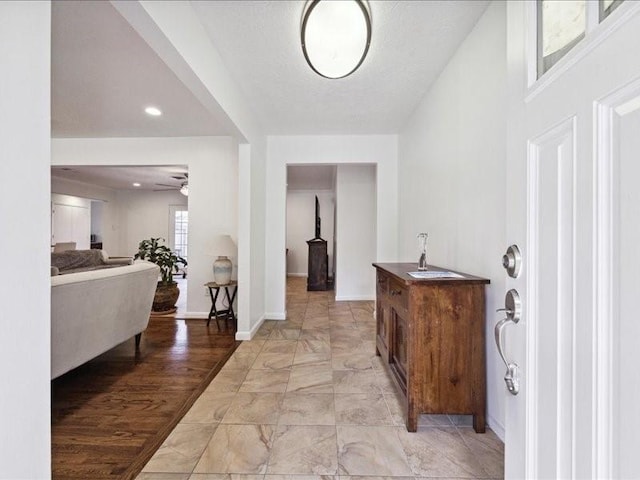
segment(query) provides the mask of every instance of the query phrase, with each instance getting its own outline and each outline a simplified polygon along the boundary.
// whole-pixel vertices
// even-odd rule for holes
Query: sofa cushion
[[[96,249],[91,250],[74,250],[55,253],[51,253],[51,266],[55,266],[59,269],[60,273],[64,273],[69,270],[74,270],[82,268],[98,267],[104,264],[101,251]]]

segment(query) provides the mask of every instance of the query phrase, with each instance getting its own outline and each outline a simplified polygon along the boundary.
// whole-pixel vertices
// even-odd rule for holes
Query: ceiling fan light
[[[187,196],[188,196],[189,191],[188,186],[188,184],[183,184],[179,190],[182,195]]]
[[[354,72],[363,62],[368,52],[371,36],[371,22],[369,12],[364,0],[343,0],[339,1],[325,0],[313,0],[308,3],[303,15],[301,34],[302,47],[305,58],[312,69],[321,76],[332,79],[344,78]]]

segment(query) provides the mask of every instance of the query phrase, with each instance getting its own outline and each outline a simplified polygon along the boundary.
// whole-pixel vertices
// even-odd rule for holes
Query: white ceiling
[[[177,166],[155,166],[133,167],[87,166],[51,167],[51,173],[52,177],[62,178],[105,187],[117,190],[162,190],[172,187],[177,190],[187,181],[183,178],[174,180],[173,176],[183,177],[188,171],[187,166],[175,165]],[[141,187],[133,187],[132,182],[139,182]],[[164,184],[171,187],[157,185]]]
[[[287,190],[333,190],[336,171],[336,165],[297,165],[297,166],[287,166]]]
[[[370,1],[373,33],[369,54],[360,69],[346,79],[330,80],[319,77],[307,66],[300,47],[299,32],[303,1],[197,1],[192,4],[248,103],[268,134],[323,134],[398,133],[421,98],[487,6],[487,0],[447,1]],[[52,2],[52,136],[57,137],[116,137],[151,136],[228,135],[232,130],[225,119],[212,116],[121,16],[109,2],[59,1]],[[160,118],[149,117],[141,112],[150,103],[165,111]]]
[[[369,0],[372,17],[372,38],[369,52],[363,64],[354,74],[344,79],[330,80],[316,75],[305,62],[300,43],[300,25],[304,1],[245,1],[229,0],[225,1],[192,1],[193,5],[223,60],[268,134],[353,134],[398,133],[449,59],[485,10],[489,2],[482,0],[460,1],[409,1]]]
[[[54,1],[52,8],[52,137],[135,137],[229,135],[231,130],[224,120],[213,117],[108,1]],[[147,105],[158,106],[165,113],[159,117],[151,117],[142,112]]]
[[[369,1],[372,18],[372,40],[367,58],[358,71],[345,79],[329,80],[316,75],[305,62],[299,40],[301,15],[305,1],[196,1],[192,5],[266,134],[363,134],[399,132],[424,94],[488,5],[487,0],[443,1]],[[234,131],[227,118],[216,118],[202,105],[109,2],[86,2],[59,0],[52,3],[52,137],[131,137],[229,135]],[[139,181],[142,189],[156,189],[159,182],[180,187],[182,181],[170,177],[187,171],[185,167],[75,167],[53,167],[51,175],[117,189],[133,189],[132,182]],[[289,189],[333,189],[334,166],[296,166],[289,169]],[[165,113],[160,117],[150,117],[142,112],[147,105],[158,106]]]

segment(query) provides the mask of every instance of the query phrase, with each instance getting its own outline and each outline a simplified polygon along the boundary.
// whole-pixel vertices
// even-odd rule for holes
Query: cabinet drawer
[[[388,291],[389,299],[392,305],[396,307],[404,310],[408,310],[408,302],[409,292],[407,288],[402,284],[392,279],[389,279],[388,286]]]

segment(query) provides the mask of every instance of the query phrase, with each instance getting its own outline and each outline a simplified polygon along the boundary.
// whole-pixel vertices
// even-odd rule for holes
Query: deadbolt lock
[[[502,265],[506,270],[508,275],[513,278],[517,278],[520,274],[522,259],[520,251],[517,245],[513,245],[509,246],[506,252],[502,258]]]

